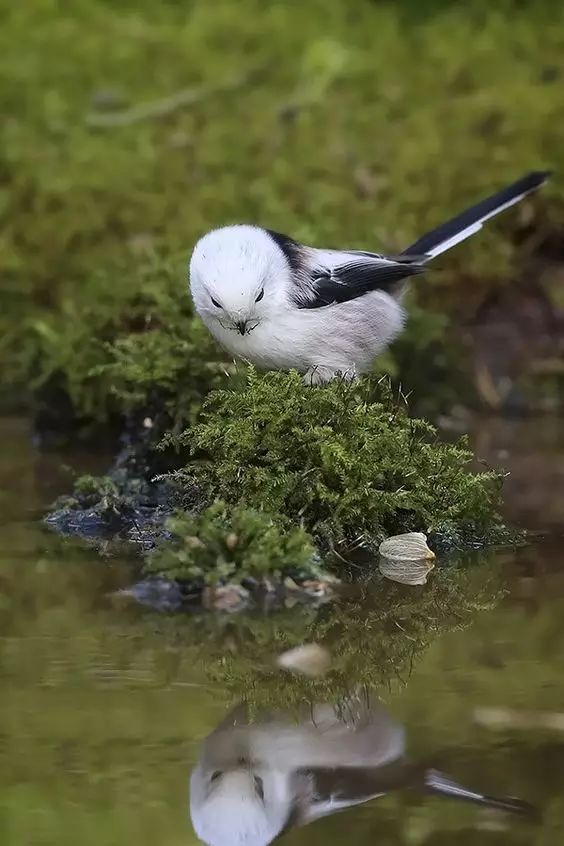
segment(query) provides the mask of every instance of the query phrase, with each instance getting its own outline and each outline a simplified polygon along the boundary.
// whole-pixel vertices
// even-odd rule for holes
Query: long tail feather
[[[431,793],[453,798],[486,807],[498,809],[507,812],[525,816],[534,819],[538,817],[538,809],[524,801],[513,797],[495,797],[482,794],[469,790],[436,770],[430,769],[425,772],[424,781],[425,788]]]
[[[520,201],[530,193],[541,187],[550,176],[550,171],[539,171],[530,173],[511,185],[478,203],[442,225],[424,235],[404,251],[404,255],[425,254],[430,258],[434,258],[479,231],[482,227],[484,222]]]

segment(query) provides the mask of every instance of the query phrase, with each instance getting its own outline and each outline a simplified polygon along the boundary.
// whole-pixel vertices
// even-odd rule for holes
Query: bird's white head
[[[219,323],[224,329],[238,332],[242,335],[250,333],[276,310],[291,282],[291,270],[284,253],[266,230],[248,225],[233,225],[211,231],[197,242],[190,261],[190,288],[197,311],[207,324]]]
[[[235,768],[231,770],[210,772],[198,765],[192,773],[190,791],[190,809],[192,822],[198,838],[209,846],[267,846],[281,833],[289,819],[292,804],[291,781],[288,774],[267,769]]]

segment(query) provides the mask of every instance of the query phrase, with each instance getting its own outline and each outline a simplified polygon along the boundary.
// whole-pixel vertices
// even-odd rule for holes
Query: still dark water
[[[274,700],[279,709],[305,699],[307,687],[273,671],[273,657],[285,646],[323,634],[337,657],[340,684],[365,685],[405,727],[408,751],[414,760],[427,760],[468,786],[491,794],[518,796],[540,807],[543,819],[538,824],[442,798],[428,798],[413,790],[402,790],[286,833],[287,843],[440,845],[446,843],[564,845],[564,452],[561,421],[484,424],[473,436],[478,452],[492,464],[511,468],[506,497],[508,517],[540,533],[529,547],[470,556],[464,561],[440,561],[425,586],[396,585],[379,576],[358,603],[335,610],[244,621],[173,618],[118,603],[110,594],[131,580],[131,561],[114,557],[101,558],[82,544],[60,539],[44,531],[38,520],[49,501],[72,485],[68,462],[84,472],[100,463],[87,455],[41,455],[32,449],[24,422],[5,419],[0,428],[0,846],[115,846],[125,844],[176,846],[197,842],[189,818],[188,783],[202,743],[241,695],[259,704]]]

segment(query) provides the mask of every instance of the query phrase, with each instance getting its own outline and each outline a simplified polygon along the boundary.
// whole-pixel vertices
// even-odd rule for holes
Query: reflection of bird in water
[[[210,846],[265,846],[290,827],[303,825],[403,787],[418,787],[429,792],[512,812],[527,813],[533,810],[520,800],[489,797],[468,790],[439,772],[408,761],[405,757],[404,729],[379,705],[371,705],[367,693],[351,697],[337,706],[316,705],[303,709],[296,723],[282,714],[266,714],[250,725],[244,705],[236,707],[204,742],[200,758],[191,775],[190,806],[192,820],[197,836]]]

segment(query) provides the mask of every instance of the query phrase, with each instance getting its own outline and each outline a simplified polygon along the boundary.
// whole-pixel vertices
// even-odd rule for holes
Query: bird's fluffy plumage
[[[236,225],[209,232],[195,247],[190,266],[191,291],[197,311],[217,341],[235,356],[252,362],[262,369],[295,369],[307,375],[311,381],[325,381],[337,373],[359,373],[369,369],[376,355],[387,346],[402,328],[404,312],[398,297],[383,290],[368,291],[364,296],[323,308],[298,305],[315,297],[315,277],[310,270],[326,268],[328,261],[341,265],[352,255],[301,247],[300,269],[293,269],[289,259],[269,233],[255,226]],[[243,320],[247,321],[247,331],[242,335],[237,327]],[[265,296],[256,301],[263,287]]]
[[[428,261],[479,231],[485,221],[519,201],[546,181],[548,173],[531,173],[420,238],[399,256],[391,257],[369,252],[320,249],[306,246],[287,236],[252,225],[227,226],[210,232],[197,243],[190,262],[190,286],[196,309],[217,341],[235,356],[249,361],[264,369],[298,370],[311,382],[324,382],[339,373],[349,377],[369,370],[375,357],[401,332],[405,317],[401,300],[406,278],[423,271]]]
[[[405,730],[377,703],[371,703],[368,695],[355,693],[337,706],[304,703],[299,722],[283,713],[261,715],[253,725],[245,721],[246,709],[237,708],[204,742],[198,762],[192,771],[190,783],[190,815],[197,836],[209,846],[266,846],[290,825],[304,825],[323,816],[368,800],[383,793],[379,790],[365,792],[354,789],[346,795],[333,795],[331,780],[321,776],[344,769],[350,771],[375,770],[402,759],[405,747]],[[257,794],[256,778],[262,786]]]

